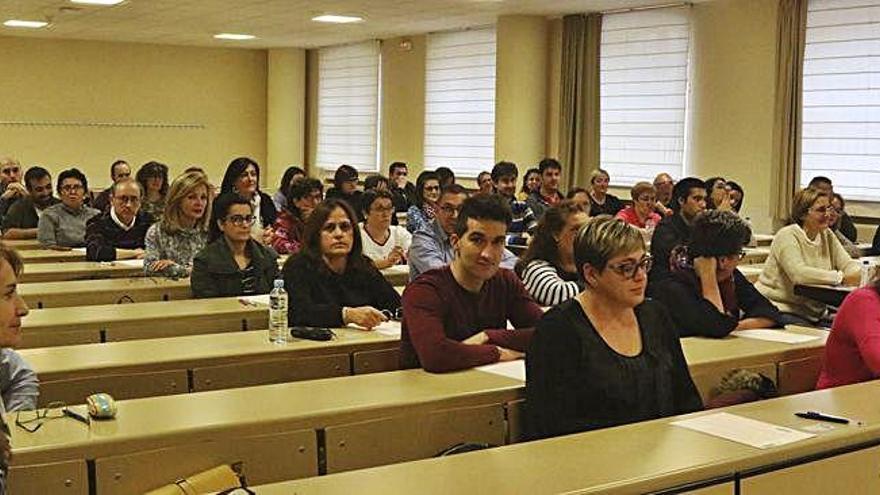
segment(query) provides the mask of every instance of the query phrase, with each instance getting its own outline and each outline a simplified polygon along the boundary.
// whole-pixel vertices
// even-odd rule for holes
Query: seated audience
[[[724,211],[729,211],[733,209],[731,202],[730,190],[725,179],[721,177],[713,177],[705,180],[706,190],[706,208],[710,210],[717,209]]]
[[[514,163],[502,161],[495,165],[490,175],[494,190],[507,201],[512,213],[512,219],[508,233],[507,244],[526,245],[529,237],[534,231],[537,226],[537,221],[531,209],[526,202],[517,200],[515,196],[518,170]]]
[[[400,363],[402,368],[422,367],[429,372],[445,372],[522,358],[532,333],[523,329],[533,327],[542,314],[541,309],[531,298],[515,274],[499,267],[504,251],[504,241],[511,215],[504,200],[500,196],[479,194],[464,201],[452,237],[456,257],[449,266],[428,271],[408,286],[404,294]],[[507,330],[508,321],[519,330]]]
[[[405,228],[392,224],[392,218],[395,216],[391,192],[385,190],[366,191],[362,197],[362,203],[366,220],[359,226],[363,243],[363,254],[372,260],[375,266],[381,270],[399,264],[405,264],[412,236]]]
[[[840,213],[840,218],[838,228],[842,234],[852,242],[857,242],[858,233],[853,221],[845,210]],[[817,176],[812,178],[808,186],[820,190],[831,198],[834,193],[833,184],[830,178],[822,176]]]
[[[880,280],[875,276],[873,281],[869,285],[854,291],[845,298],[836,315],[824,349],[824,357],[816,388],[821,389],[853,384],[880,378]]]
[[[359,177],[356,169],[348,165],[341,165],[335,172],[333,181],[335,185],[326,192],[326,198],[329,199],[333,198],[342,200],[347,202],[351,209],[356,212],[358,221],[362,221],[361,200],[362,191],[358,190],[358,181]]]
[[[39,165],[28,169],[25,175],[25,180],[28,196],[14,203],[3,218],[2,223],[3,238],[8,240],[17,239],[35,239],[37,235],[39,218],[47,207],[57,204],[59,200],[53,196],[53,189],[50,173]]]
[[[29,308],[17,291],[18,281],[24,269],[24,264],[15,250],[0,243],[0,282],[4,295],[0,302],[0,375],[0,413],[36,409],[39,395],[39,383],[37,375],[28,363],[13,349],[21,344],[21,319],[28,314]]]
[[[783,323],[782,315],[737,269],[737,265],[744,253],[743,249],[752,235],[748,225],[732,211],[710,210],[699,214],[694,221],[689,245],[674,251],[671,276],[658,282],[654,288],[654,298],[665,305],[671,315],[680,336],[699,336],[721,338],[736,330],[778,327]]]
[[[845,210],[845,202],[842,196],[837,193],[833,193],[829,210],[829,228],[850,256],[857,259],[862,255],[861,250],[858,245],[848,239],[840,230],[842,214]]]
[[[787,323],[816,323],[829,314],[825,304],[794,293],[794,287],[799,284],[846,285],[853,286],[860,282],[860,264],[847,253],[829,228],[829,196],[817,189],[807,188],[797,192],[793,201],[789,225],[781,229],[775,234],[770,248],[770,252],[756,286],[759,291],[789,316]]]
[[[660,173],[654,179],[653,184],[656,191],[657,199],[655,210],[661,217],[670,216],[674,213],[672,205],[672,191],[676,181],[667,173]]]
[[[439,167],[434,171],[437,175],[441,189],[445,187],[456,183],[456,178],[454,172],[450,168],[446,167]]]
[[[414,233],[410,248],[408,258],[411,282],[423,272],[448,265],[454,259],[454,250],[451,237],[455,232],[457,220],[463,204],[468,196],[467,190],[459,184],[452,184],[442,191],[435,219],[425,228]],[[501,263],[502,268],[513,269],[516,262],[516,256],[504,248]]]
[[[559,190],[559,186],[562,168],[560,163],[556,160],[551,158],[545,158],[540,162],[538,167],[541,178],[540,188],[532,192],[526,202],[534,214],[536,219],[540,220],[545,210],[559,202],[565,198]]]
[[[228,166],[224,175],[220,193],[235,193],[251,202],[255,213],[256,219],[251,228],[251,234],[254,239],[264,244],[270,242],[272,237],[272,227],[277,217],[277,212],[271,197],[259,189],[259,183],[260,171],[259,166],[253,159],[246,157],[240,157],[233,160]]]
[[[146,232],[153,222],[151,217],[140,209],[143,193],[140,185],[135,179],[125,178],[115,182],[111,189],[110,205],[108,211],[92,218],[87,222],[86,233],[86,258],[90,261],[110,261],[126,258],[144,258]]]
[[[277,255],[274,250],[255,241],[251,236],[251,224],[256,221],[253,206],[248,200],[235,193],[224,193],[214,199],[209,230],[209,243],[194,256],[191,279],[192,295],[196,298],[220,297],[244,295],[267,294],[273,288],[273,284],[279,273]]]
[[[729,189],[730,204],[733,211],[739,214],[743,204],[744,198],[744,191],[742,187],[737,183],[733,181],[728,181],[727,185]]]
[[[315,208],[323,200],[323,186],[318,179],[303,177],[291,182],[288,191],[285,195],[288,199],[288,204],[279,213],[273,228],[272,246],[278,254],[297,254],[301,248],[304,235],[305,223]]]
[[[585,290],[575,297],[549,310],[538,324],[526,357],[526,378],[527,432],[533,438],[543,438],[609,427],[692,412],[702,409],[702,402],[689,373],[674,323],[663,305],[644,296],[651,259],[645,252],[645,244],[638,230],[618,219],[603,216],[589,221],[575,239],[574,250],[579,275],[585,283]]]
[[[520,277],[531,296],[542,306],[554,306],[577,295],[583,288],[579,281],[574,259],[573,240],[580,228],[588,221],[589,217],[583,207],[571,200],[565,200],[546,211],[528,248],[516,265],[515,270]]]
[[[541,176],[539,168],[529,168],[523,178],[523,184],[517,198],[521,201],[526,201],[532,193],[540,190],[541,184]]]
[[[705,184],[702,180],[692,177],[688,177],[676,183],[673,190],[672,204],[674,208],[674,214],[661,220],[654,232],[651,243],[651,253],[654,260],[653,267],[649,275],[649,294],[653,294],[652,285],[670,275],[670,255],[673,249],[681,245],[686,245],[690,242],[691,230],[691,225],[695,217],[706,208]]]
[[[590,216],[595,216],[604,214],[614,216],[624,207],[624,203],[617,197],[607,192],[610,184],[610,177],[607,171],[602,169],[598,169],[591,174],[590,185],[591,183],[591,207]]]
[[[364,181],[364,192],[381,190],[382,191],[390,191],[389,179],[379,174],[375,174],[367,177]]]
[[[634,226],[640,229],[647,234],[645,239],[650,239],[654,229],[658,225],[661,220],[661,216],[655,211],[656,203],[656,192],[653,185],[647,182],[638,182],[631,189],[631,196],[633,204],[624,208],[617,213],[616,217],[622,219],[629,224]]]
[[[388,316],[383,311],[396,314],[401,306],[400,296],[362,252],[362,240],[357,224],[357,218],[347,202],[339,199],[328,199],[316,207],[306,224],[304,243],[300,253],[288,259],[283,268],[283,275],[290,302],[289,321],[291,325],[330,327],[341,327],[350,323],[370,330],[387,320]]]
[[[164,212],[169,185],[168,174],[168,167],[164,164],[152,161],[142,165],[135,176],[143,191],[143,197],[141,209],[151,217],[153,222],[160,221]]]
[[[21,183],[22,169],[18,160],[10,157],[5,157],[0,160],[0,217],[4,216],[12,205],[20,199],[26,197],[28,193],[25,186]]]
[[[306,177],[306,173],[302,168],[295,166],[290,166],[285,171],[280,182],[279,189],[273,194],[272,199],[277,212],[283,211],[288,206],[288,199],[286,195],[289,191],[290,185],[294,180]]]
[[[435,173],[431,171],[422,171],[417,179],[414,204],[408,208],[407,215],[406,229],[411,233],[427,228],[434,219],[440,194],[440,184],[439,179]]]
[[[170,186],[167,201],[162,220],[153,224],[147,231],[145,242],[144,268],[147,275],[162,275],[173,278],[187,277],[190,273],[194,256],[203,249],[207,241],[211,205],[209,200],[213,195],[213,188],[208,181],[207,176],[200,172],[192,171],[178,176]]]
[[[389,167],[389,178],[390,186],[396,213],[402,213],[407,212],[411,205],[415,204],[416,198],[415,186],[407,180],[408,172],[407,164],[403,162],[392,162]]]
[[[113,186],[120,180],[130,178],[131,176],[131,169],[128,163],[124,160],[116,160],[111,165],[111,185],[102,191],[95,199],[92,203],[92,207],[96,208],[103,213],[109,210],[110,206],[110,199],[112,195]]]
[[[84,204],[85,195],[88,190],[88,183],[84,174],[75,168],[64,171],[58,176],[57,189],[61,199],[60,203],[45,208],[39,218],[37,238],[42,247],[61,250],[85,246],[86,221],[101,213],[96,209],[89,207]]]
[[[495,192],[491,173],[487,171],[483,171],[478,174],[476,181],[478,186],[478,193],[487,194],[491,194]],[[515,185],[514,188],[515,191]]]
[[[589,214],[592,205],[589,191],[587,189],[580,187],[575,187],[567,192],[566,199],[572,200],[576,203],[581,206],[585,213]]]

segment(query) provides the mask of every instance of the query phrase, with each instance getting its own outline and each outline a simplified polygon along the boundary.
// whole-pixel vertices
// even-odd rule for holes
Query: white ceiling
[[[314,47],[402,35],[410,35],[492,24],[499,15],[520,14],[555,16],[566,14],[669,3],[675,0],[128,0],[114,7],[97,7],[72,4],[67,0],[0,0],[0,23],[8,19],[51,20],[51,26],[38,30],[24,30],[0,26],[0,36],[27,36],[62,39],[76,39],[209,46],[231,46],[251,48],[284,47]],[[310,20],[313,16],[325,13],[358,15],[365,18],[365,22],[345,25],[319,24]],[[214,41],[212,35],[221,32],[256,34],[259,39],[245,42]]]

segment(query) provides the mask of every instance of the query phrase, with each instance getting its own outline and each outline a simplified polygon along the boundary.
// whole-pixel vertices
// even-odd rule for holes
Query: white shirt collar
[[[111,206],[110,211],[110,215],[112,219],[119,227],[125,231],[128,231],[133,228],[136,222],[136,215],[132,220],[130,225],[126,226],[118,217],[115,212],[115,208]]]

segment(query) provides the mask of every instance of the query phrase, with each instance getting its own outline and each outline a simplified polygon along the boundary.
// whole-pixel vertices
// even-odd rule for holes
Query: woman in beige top
[[[756,287],[762,294],[778,306],[780,310],[814,323],[828,314],[826,304],[794,294],[794,286],[800,284],[841,285],[853,286],[858,284],[860,276],[860,263],[850,257],[829,227],[830,207],[829,196],[816,189],[808,188],[798,192],[794,197],[789,225],[779,230],[774,237],[768,257]]]

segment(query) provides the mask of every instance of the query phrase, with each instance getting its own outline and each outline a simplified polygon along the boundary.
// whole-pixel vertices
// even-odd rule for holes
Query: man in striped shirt
[[[496,192],[508,202],[512,213],[512,220],[509,227],[506,241],[507,245],[526,245],[528,238],[534,231],[537,226],[537,220],[532,210],[527,203],[516,199],[516,194],[518,170],[516,164],[502,160],[494,166],[491,176]]]

